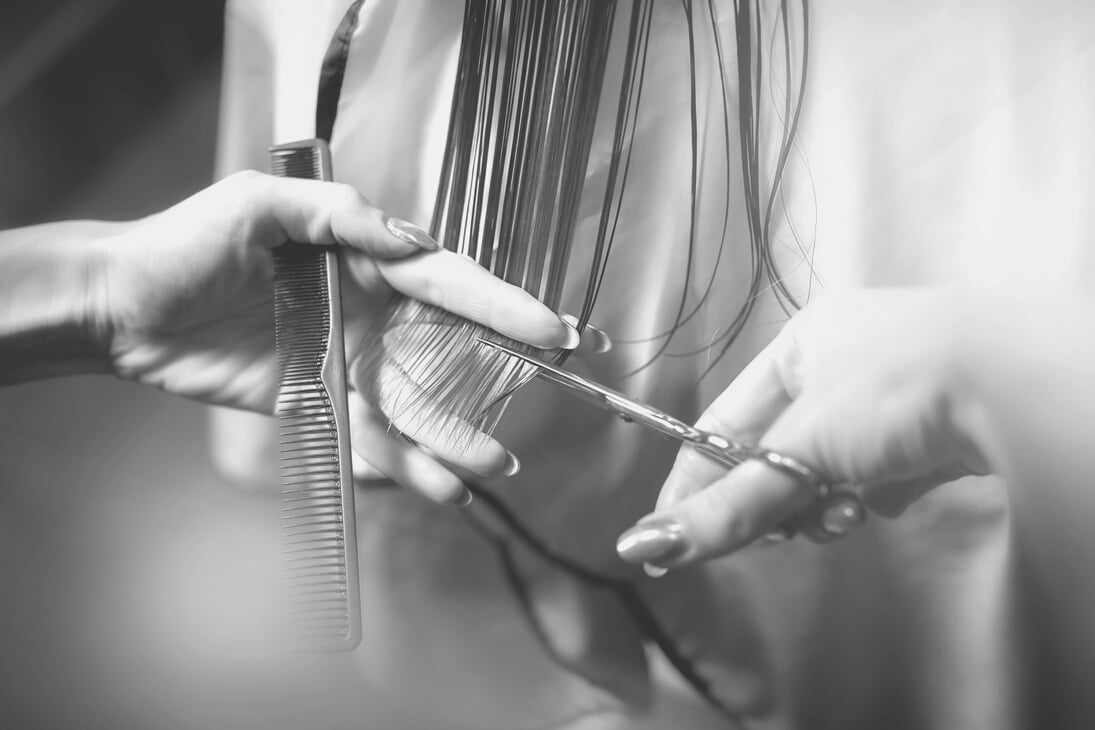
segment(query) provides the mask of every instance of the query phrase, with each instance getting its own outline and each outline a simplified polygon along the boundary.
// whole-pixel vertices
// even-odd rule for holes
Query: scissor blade
[[[480,342],[537,368],[538,376],[563,386],[577,395],[602,407],[609,408],[605,400],[605,395],[615,393],[609,389],[580,376],[499,343],[482,338],[477,338]]]
[[[572,393],[598,406],[615,414],[624,420],[637,422],[666,435],[682,441],[695,442],[702,441],[704,434],[688,424],[650,405],[633,399],[622,393],[496,342],[478,338],[480,342],[536,367],[538,376],[562,386]]]
[[[687,444],[702,454],[729,469],[758,454],[756,448],[713,433],[702,431],[662,411],[595,382],[495,342],[479,338],[480,342],[537,368],[538,376],[565,387],[568,391],[613,413],[627,421],[633,421]],[[805,523],[800,516],[793,516],[782,523],[768,535],[769,539],[786,540],[794,537]],[[864,510],[853,494],[845,500],[844,509]]]

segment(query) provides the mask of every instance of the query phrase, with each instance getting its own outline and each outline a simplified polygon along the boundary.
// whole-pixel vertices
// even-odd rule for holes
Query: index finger
[[[792,369],[797,352],[793,338],[788,336],[785,329],[754,358],[704,412],[696,422],[697,427],[746,444],[756,444],[792,401],[784,374]],[[657,509],[664,510],[697,492],[726,474],[728,469],[687,446],[682,447],[659,495]]]
[[[565,324],[559,316],[529,293],[496,277],[467,257],[445,250],[439,250],[408,258],[376,262],[380,273],[394,289],[408,296],[447,310],[490,328],[502,334],[541,348],[572,347],[577,344],[577,331]]]
[[[671,567],[730,553],[764,536],[781,523],[811,506],[822,508],[818,516],[840,522],[833,534],[842,534],[861,522],[865,514],[859,505],[849,513],[849,499],[828,501],[815,483],[790,469],[761,459],[749,459],[702,489],[668,508],[645,517],[631,532],[632,539],[622,543],[621,557],[632,562],[649,562],[661,567]],[[785,410],[764,436],[763,447],[770,454],[805,465],[824,484],[847,483],[855,474],[827,457],[826,438],[835,413],[847,414],[840,406],[841,398],[830,393],[799,397]],[[850,442],[859,443],[867,440],[860,435],[878,426],[868,418],[850,425]],[[822,515],[831,506],[837,512]]]

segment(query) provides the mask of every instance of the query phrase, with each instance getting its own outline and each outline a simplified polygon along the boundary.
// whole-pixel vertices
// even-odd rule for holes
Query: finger
[[[502,334],[544,349],[560,348],[573,349],[579,342],[578,332],[530,294],[495,277],[469,258],[443,250],[409,258],[378,262],[380,272],[392,287],[406,295],[449,311],[486,326]]]
[[[809,505],[815,497],[798,480],[757,460],[748,460],[709,486],[693,494],[666,510],[660,510],[645,518],[621,536],[617,543],[617,551],[621,558],[631,563],[650,563],[660,567],[673,567],[730,553],[765,535],[793,513]]]
[[[655,512],[663,512],[698,493],[711,484],[727,474],[728,468],[689,446],[683,444],[679,449],[672,468],[658,495]]]
[[[878,484],[873,490],[865,486],[864,497],[876,501],[885,494],[897,506],[890,508],[896,511],[917,495],[916,490],[902,499],[889,493],[912,487],[915,480],[922,489],[939,483],[936,469],[882,481],[878,477],[897,474],[896,468],[908,469],[918,462],[919,441],[893,438],[897,430],[886,408],[849,410],[847,394],[837,390],[818,395],[803,395],[785,410],[762,438],[762,447],[810,466],[826,483]],[[799,478],[751,460],[697,493],[641,521],[645,543],[661,547],[669,557],[669,564],[648,557],[658,550],[649,547],[639,551],[644,560],[665,567],[726,554],[745,546],[808,506],[815,497]]]
[[[418,384],[399,365],[384,362],[377,379],[382,385],[376,389],[380,409],[389,419],[393,432],[402,434],[430,453],[434,458],[481,476],[512,476],[520,470],[520,462],[497,441],[430,399]]]
[[[801,479],[760,460],[750,458],[721,477],[669,507],[659,509],[622,535],[617,545],[620,556],[630,562],[647,562],[662,567],[673,567],[733,552],[766,535],[778,525],[813,503],[818,494]],[[824,403],[803,397],[791,404],[776,421],[763,439],[763,447],[811,466],[821,463],[813,436],[817,413],[828,413]],[[823,479],[827,472],[819,471]]]
[[[399,437],[389,429],[387,421],[368,405],[358,393],[351,393],[349,397],[349,410],[352,448],[361,458],[378,471],[404,487],[411,489],[436,502],[455,504],[465,504],[470,501],[470,495],[463,483],[455,474],[409,442]]]
[[[722,394],[716,398],[696,423],[697,427],[731,437],[742,442],[755,444],[792,402],[794,394],[789,391],[795,385],[786,381],[799,370],[798,361],[801,356],[794,338],[786,326],[734,379]]]
[[[797,369],[795,361],[800,355],[793,339],[782,333],[751,361],[701,416],[696,423],[697,427],[731,438],[742,443],[755,444],[792,402],[784,375]],[[661,491],[657,503],[657,511],[663,511],[693,495],[725,474],[727,469],[693,449],[682,447]]]
[[[261,232],[264,224],[280,228],[280,235],[262,235],[263,242],[272,247],[286,240],[324,245],[345,245],[380,258],[402,257],[425,250],[436,250],[439,246],[425,231],[403,220],[390,217],[374,206],[351,186],[345,184],[295,178],[284,178],[250,172],[236,174],[221,184],[241,187],[257,229]]]
[[[367,461],[357,452],[351,449],[351,461],[353,477],[356,481],[370,481],[382,479],[391,479]]]

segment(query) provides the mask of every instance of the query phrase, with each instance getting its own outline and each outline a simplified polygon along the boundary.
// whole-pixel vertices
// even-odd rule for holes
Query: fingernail
[[[601,329],[591,324],[587,323],[583,332],[580,333],[580,338],[583,337],[589,342],[593,343],[592,350],[593,354],[602,354],[611,350],[613,345],[611,338]],[[575,315],[569,314],[564,314],[560,316],[564,322],[577,330],[579,320]]]
[[[473,493],[466,487],[464,487],[462,493],[451,503],[455,506],[463,508],[471,504],[473,500]]]
[[[657,518],[642,522],[623,533],[618,540],[616,546],[618,555],[627,562],[636,563],[662,563],[683,555],[689,547],[684,535],[682,526],[675,521],[662,518]]]
[[[587,335],[594,337],[593,354],[603,354],[609,352],[613,347],[613,343],[610,337],[604,331],[592,326],[587,326]]]
[[[405,242],[413,244],[425,250],[436,250],[440,247],[437,242],[422,229],[404,220],[392,217],[388,217],[385,222],[386,229],[396,237]]]
[[[577,327],[566,321],[565,316],[560,318],[566,330],[567,335],[567,339],[560,347],[566,350],[573,350],[580,344],[581,336]]]
[[[481,476],[488,477],[494,477],[496,476],[509,477],[516,475],[521,470],[521,464],[518,458],[512,452],[506,451],[503,464],[499,467],[486,468],[478,472]]]
[[[643,563],[643,572],[650,577],[655,578],[659,578],[668,573],[668,569],[653,565],[649,563]]]
[[[507,451],[505,465],[501,473],[502,475],[507,477],[516,475],[520,471],[521,467],[520,461],[518,459],[512,452]]]

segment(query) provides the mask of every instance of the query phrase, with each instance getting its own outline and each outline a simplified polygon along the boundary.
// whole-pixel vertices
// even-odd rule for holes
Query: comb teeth
[[[355,647],[360,637],[355,535],[353,523],[352,482],[349,465],[342,348],[337,285],[337,258],[320,247],[287,242],[274,251],[275,334],[279,381],[277,412],[279,421],[286,622],[288,648],[314,650],[343,650]],[[271,149],[271,170],[283,176],[310,178],[326,174],[327,164],[324,143],[315,140]]]
[[[271,173],[277,176],[321,180],[329,178],[326,172],[329,166],[327,162],[324,148],[317,145],[318,140],[310,140],[302,143],[292,143],[275,147],[270,150],[270,163]]]

